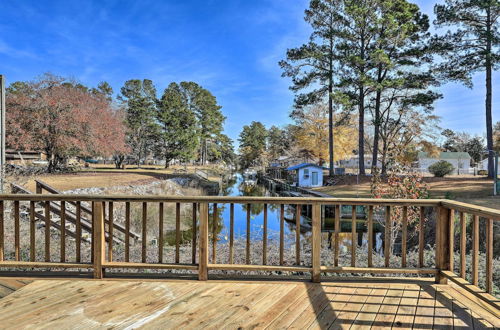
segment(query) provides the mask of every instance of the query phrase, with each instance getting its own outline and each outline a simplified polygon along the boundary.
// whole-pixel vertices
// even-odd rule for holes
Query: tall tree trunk
[[[375,103],[375,108],[374,131],[374,135],[372,163],[372,174],[373,172],[373,168],[377,167],[378,159],[378,150],[381,120],[380,115],[381,98],[382,90],[377,86],[376,98]],[[381,83],[382,77],[381,67],[379,65],[378,74],[378,83]]]
[[[487,43],[486,66],[486,100],[485,104],[486,108],[486,126],[487,138],[488,160],[488,177],[493,179],[494,175],[494,167],[493,144],[492,114],[492,63],[491,58],[492,42],[491,19],[491,10],[488,6],[487,13]]]
[[[387,161],[388,147],[388,143],[387,138],[383,140],[382,144],[382,151],[381,170],[381,175],[386,175],[387,173]]]
[[[364,152],[364,96],[364,88],[361,82],[359,89],[359,129],[358,127],[359,134],[358,139],[358,143],[359,175],[365,175]]]
[[[329,176],[333,178],[334,172],[334,148],[333,125],[333,102],[332,98],[333,86],[333,82],[330,73],[329,88],[329,97],[328,95],[329,107]],[[332,63],[330,60],[330,68],[332,68]]]

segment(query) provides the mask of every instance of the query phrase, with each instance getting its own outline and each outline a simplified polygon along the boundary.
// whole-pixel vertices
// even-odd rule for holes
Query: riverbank
[[[77,189],[90,188],[96,188],[105,189],[114,187],[127,186],[131,187],[148,185],[155,182],[178,178],[180,183],[187,188],[200,188],[201,192],[189,190],[186,191],[186,195],[214,194],[218,191],[222,176],[224,175],[224,170],[220,168],[211,166],[209,167],[172,167],[168,169],[152,166],[141,167],[140,169],[135,166],[122,170],[114,169],[112,165],[100,165],[87,168],[77,172],[60,174],[45,174],[29,176],[12,176],[7,178],[8,183],[15,183],[22,186],[27,189],[34,192],[36,184],[35,180],[39,180],[44,182],[58,190],[64,191]],[[201,170],[204,173],[195,173]],[[202,176],[198,174],[207,174]]]

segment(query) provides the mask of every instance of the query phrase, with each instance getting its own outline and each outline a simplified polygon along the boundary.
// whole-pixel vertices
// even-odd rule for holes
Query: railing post
[[[450,220],[450,210],[444,207],[440,206],[437,209],[436,234],[436,244],[435,259],[436,267],[438,271],[435,278],[435,282],[441,284],[447,284],[447,279],[441,275],[441,271],[450,270],[450,262],[449,258],[450,254],[450,240],[449,236]]]
[[[94,251],[93,256],[94,278],[98,279],[102,279],[104,276],[103,264],[105,263],[105,241],[104,218],[104,211],[103,202],[93,202],[93,234],[92,238],[93,250]]]
[[[204,281],[208,280],[208,248],[209,250],[208,241],[208,203],[204,202],[199,204],[199,214],[200,218],[199,223],[199,253],[198,276],[200,281]]]
[[[321,266],[321,210],[321,205],[315,203],[312,207],[312,282],[319,283],[321,280],[321,274],[320,270]]]

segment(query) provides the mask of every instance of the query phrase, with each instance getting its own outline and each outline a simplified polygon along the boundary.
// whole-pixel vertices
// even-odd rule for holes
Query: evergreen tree
[[[500,53],[500,35],[499,28],[500,0],[445,0],[443,4],[436,5],[434,9],[436,16],[435,24],[437,28],[451,27],[445,34],[434,37],[433,44],[444,61],[440,66],[441,71],[445,79],[463,82],[467,87],[472,87],[472,77],[474,73],[485,71],[486,92],[485,107],[486,118],[487,150],[493,150],[492,87],[492,72],[499,67]],[[492,178],[494,169],[494,160],[493,153],[489,151],[488,166],[488,175]]]
[[[337,58],[335,50],[337,31],[339,22],[335,18],[339,9],[339,0],[311,0],[308,8],[305,12],[305,21],[310,24],[313,30],[309,42],[297,48],[287,49],[287,59],[279,63],[283,70],[283,76],[292,78],[292,85],[290,89],[296,93],[295,101],[296,115],[300,115],[300,111],[306,106],[321,103],[327,98],[328,102],[329,118],[328,122],[329,130],[329,175],[333,176],[334,159],[333,122],[333,97],[335,65]]]
[[[364,131],[366,106],[365,99],[371,91],[370,86],[370,74],[374,67],[374,59],[376,55],[376,50],[377,36],[380,30],[380,2],[384,0],[344,0],[342,5],[335,15],[334,19],[339,27],[337,34],[339,38],[337,47],[340,65],[339,80],[338,85],[342,90],[344,95],[349,96],[354,106],[357,106],[358,126],[358,139],[359,173],[365,175],[365,164],[364,160],[365,150],[365,135]]]
[[[268,131],[267,146],[268,151],[270,159],[276,159],[284,154],[288,150],[290,146],[290,142],[288,138],[286,130],[285,130],[273,125]]]
[[[185,162],[195,159],[199,138],[197,127],[196,115],[189,107],[188,103],[179,84],[175,83],[171,83],[165,90],[158,104],[158,108],[156,114],[156,120],[158,127],[156,135],[155,152],[156,156],[163,158],[166,162],[165,166],[168,167],[171,160],[176,159]]]
[[[432,72],[430,65],[433,61],[432,50],[428,47],[429,33],[429,21],[427,16],[421,13],[418,6],[405,0],[382,0],[377,3],[377,14],[379,18],[375,26],[376,31],[373,52],[370,56],[372,60],[373,72],[368,76],[369,80],[368,85],[372,92],[368,101],[368,108],[371,112],[374,130],[373,139],[373,153],[372,164],[376,167],[379,159],[379,148],[383,148],[385,157],[387,150],[388,127],[397,128],[397,126],[389,125],[388,120],[393,120],[395,116],[390,113],[394,112],[396,117],[402,117],[396,111],[402,110],[411,111],[420,108],[426,117],[433,109],[433,102],[442,95],[432,92],[431,88],[438,85],[438,81]],[[382,162],[382,173],[386,172],[386,162]],[[385,137],[380,144],[381,133]]]
[[[264,159],[266,152],[266,140],[268,132],[263,124],[259,122],[254,121],[249,125],[245,125],[242,131],[239,136],[240,148],[240,153],[241,167],[246,168],[257,165],[261,165]]]
[[[218,105],[215,97],[210,92],[194,82],[181,82],[180,87],[189,108],[189,109],[195,113],[197,118],[200,142],[199,147],[199,158],[201,163],[205,165],[209,158],[214,158],[212,154],[217,152],[217,140],[222,131],[225,118],[221,111],[222,107]]]
[[[124,85],[121,89],[121,94],[118,98],[125,104],[126,116],[126,122],[128,127],[127,136],[127,141],[130,147],[132,156],[134,157],[139,168],[141,163],[147,156],[151,149],[154,132],[156,126],[154,120],[156,109],[156,89],[151,80],[146,79],[142,80],[135,79],[126,81]]]

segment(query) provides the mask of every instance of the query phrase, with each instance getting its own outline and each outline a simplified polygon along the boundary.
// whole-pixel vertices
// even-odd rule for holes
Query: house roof
[[[418,158],[427,158],[446,159],[469,159],[472,157],[466,152],[440,152],[440,156],[438,157],[433,157],[428,155],[428,153],[424,152],[419,152],[418,154]]]
[[[321,169],[324,169],[324,167],[311,163],[303,163],[295,165],[287,168],[288,171],[292,171],[301,169],[302,168],[309,167],[313,167]]]

